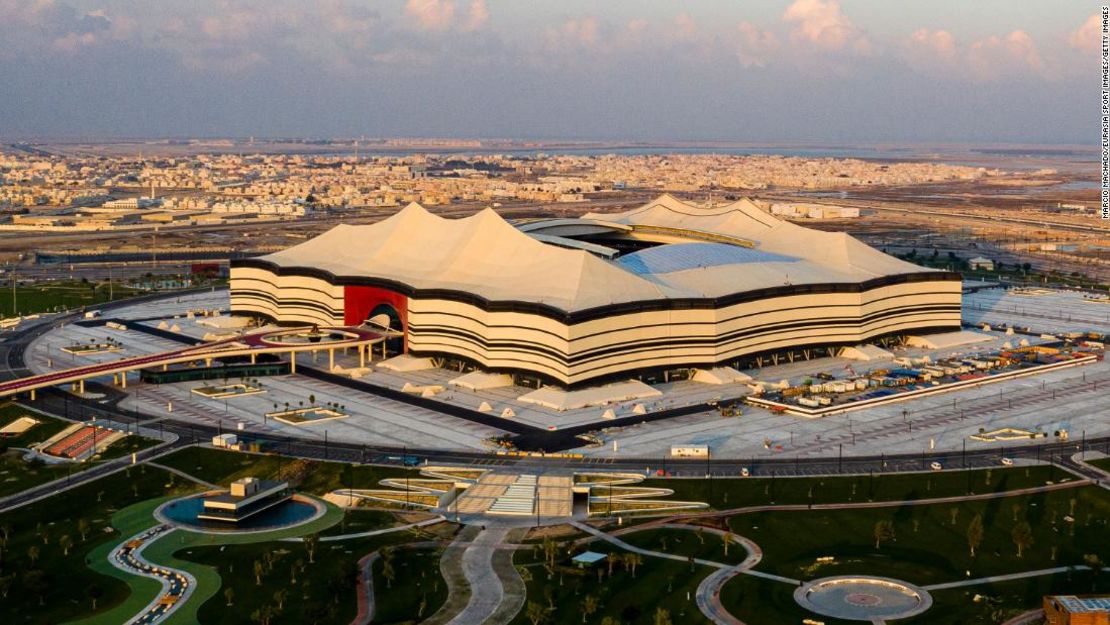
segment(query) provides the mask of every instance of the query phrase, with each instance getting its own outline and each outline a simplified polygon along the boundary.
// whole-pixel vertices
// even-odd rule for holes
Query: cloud
[[[470,4],[468,14],[464,24],[464,30],[476,30],[485,25],[488,21],[490,16],[488,7],[485,0],[472,0]]]
[[[451,27],[454,18],[455,6],[453,0],[407,0],[404,10],[406,15],[413,19],[421,30],[444,31]]]
[[[766,65],[769,56],[777,51],[780,46],[779,39],[773,32],[762,30],[747,21],[742,21],[737,24],[733,45],[735,55],[743,67],[762,67]]]
[[[843,13],[837,0],[795,0],[784,12],[782,18],[785,23],[792,24],[791,37],[794,41],[809,44],[826,51],[835,51],[848,50],[858,54],[871,54],[872,45],[865,31],[857,26]]]
[[[1070,46],[1079,50],[1092,53],[1097,52],[1101,47],[1101,34],[1102,30],[1101,17],[1097,12],[1089,16],[1085,22],[1077,29],[1070,34],[1068,41]]]
[[[1016,71],[1029,70],[1039,72],[1044,69],[1044,63],[1031,37],[1023,30],[1015,30],[1003,37],[993,36],[973,42],[968,48],[967,61],[970,70],[977,79],[990,81],[1001,78]]]
[[[1033,40],[1025,31],[1015,30],[1004,36],[992,35],[962,46],[949,31],[920,29],[910,35],[902,47],[904,60],[913,68],[924,73],[978,82],[991,82],[1007,78],[1031,74],[1047,76],[1046,65]]]

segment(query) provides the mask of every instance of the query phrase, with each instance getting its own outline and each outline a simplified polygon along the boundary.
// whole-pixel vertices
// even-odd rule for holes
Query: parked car
[[[1000,461],[1003,466],[1012,466],[1014,461],[1010,458],[1006,457],[1001,457]]]
[[[934,471],[939,471],[943,469],[942,463],[935,461],[930,464],[930,468]]]

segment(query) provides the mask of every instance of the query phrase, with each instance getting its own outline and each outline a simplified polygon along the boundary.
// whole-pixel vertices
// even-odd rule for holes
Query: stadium
[[[387,219],[370,225],[341,225],[299,245],[263,257],[235,260],[231,270],[231,312],[281,324],[354,325],[370,322],[398,331],[391,350],[435,359],[436,364],[512,374],[518,385],[555,384],[566,387],[636,376],[648,382],[687,377],[696,369],[729,366],[743,368],[759,359],[833,354],[837,348],[916,334],[956,330],[960,328],[961,284],[959,274],[920,267],[884,254],[843,233],[821,232],[775,218],[745,198],[723,206],[702,207],[665,195],[638,208],[620,213],[591,213],[579,218],[535,219],[509,223],[490,208],[462,219],[445,219],[413,203]]]

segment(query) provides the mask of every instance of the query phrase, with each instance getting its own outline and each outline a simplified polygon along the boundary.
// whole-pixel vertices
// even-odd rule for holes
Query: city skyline
[[[292,2],[204,2],[183,6],[116,1],[41,2],[0,1],[0,33],[6,42],[0,61],[8,92],[0,133],[7,138],[65,136],[372,136],[679,141],[1092,143],[1100,26],[1096,5],[992,2],[899,6],[867,1],[801,0],[758,3],[564,3],[535,6],[480,0],[414,0],[377,3],[335,1],[308,6]]]

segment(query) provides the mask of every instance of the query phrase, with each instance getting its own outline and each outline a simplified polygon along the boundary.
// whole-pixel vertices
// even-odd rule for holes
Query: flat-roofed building
[[[1110,595],[1053,595],[1044,597],[1043,604],[1047,625],[1110,625]]]

